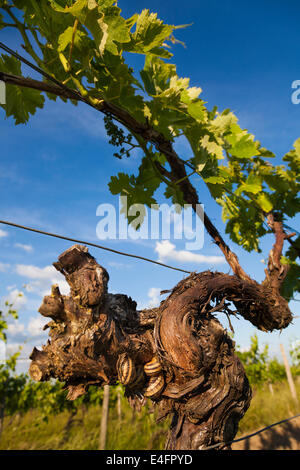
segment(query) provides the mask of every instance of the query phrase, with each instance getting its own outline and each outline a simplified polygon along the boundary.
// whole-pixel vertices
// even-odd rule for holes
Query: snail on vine
[[[156,356],[150,361],[143,366],[136,366],[131,358],[125,353],[119,356],[117,363],[117,368],[118,378],[120,382],[131,390],[138,390],[144,397],[152,399],[157,398],[162,392],[165,386],[165,382],[161,365]],[[147,382],[147,377],[149,378]]]

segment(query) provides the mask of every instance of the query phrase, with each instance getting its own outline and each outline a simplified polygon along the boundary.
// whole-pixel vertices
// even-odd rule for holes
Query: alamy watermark
[[[291,100],[293,104],[300,104],[300,80],[294,80],[291,85],[292,89],[295,89],[291,96]]]
[[[135,240],[141,239],[154,240],[169,239],[172,238],[185,241],[185,249],[189,251],[198,250],[202,249],[204,244],[204,206],[201,204],[197,204],[195,212],[190,204],[186,204],[182,207],[178,204],[169,205],[167,204],[152,204],[149,208],[142,204],[135,204],[128,207],[127,197],[122,195],[119,199],[119,206],[117,210],[113,204],[101,204],[97,207],[96,216],[102,218],[97,224],[96,231],[97,237],[102,240],[109,239],[113,240],[117,239],[122,240],[130,239]],[[128,218],[130,218],[130,224],[128,224]]]

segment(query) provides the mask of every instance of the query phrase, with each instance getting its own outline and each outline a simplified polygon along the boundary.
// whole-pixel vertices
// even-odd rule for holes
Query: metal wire
[[[37,233],[57,238],[91,246],[118,254],[146,261],[174,270],[182,272],[190,275],[193,272],[178,268],[150,259],[137,255],[126,253],[96,244],[60,235],[31,228],[7,221],[0,220],[0,223]],[[0,43],[0,48],[7,52],[39,73],[50,81],[51,81],[64,90],[72,93],[76,99],[80,99],[88,104],[91,104],[85,100],[79,92],[68,87],[44,71],[40,68],[36,66],[1,42]],[[256,432],[235,440],[224,443],[218,443],[201,450],[208,450],[238,442],[250,438],[275,426],[287,422],[300,416],[300,413],[294,416],[272,424],[263,428]],[[292,229],[286,225],[284,226],[292,231]],[[298,235],[300,233],[296,231]]]
[[[0,221],[0,223],[20,228],[34,232],[58,238],[71,241],[88,245],[105,250],[118,254],[135,258],[150,262],[171,269],[189,274],[192,272],[188,271],[182,269],[173,267],[157,261],[140,256],[118,251],[96,244],[78,240],[69,237],[65,237],[60,235],[46,232],[6,221]],[[33,69],[58,86],[66,91],[73,93],[76,99],[80,99],[89,104],[82,96],[79,92],[71,89],[29,61],[17,53],[1,42],[0,43],[0,48],[7,52]]]
[[[207,447],[200,450],[210,450],[216,448],[220,446],[225,446],[250,438],[259,434],[277,425],[279,425],[294,419],[298,417],[300,417],[300,413],[296,415],[274,423],[259,430],[253,433],[231,441],[223,443],[218,443]]]
[[[72,89],[65,85],[43,70],[14,51],[4,44],[5,43],[0,42],[0,48],[7,52],[36,71],[55,84],[64,90],[74,95],[74,99],[79,100],[85,103],[95,109],[100,110],[83,97],[79,91]],[[124,122],[117,117],[112,115],[107,111],[102,109],[101,112],[106,115],[111,117],[118,122],[124,126]],[[188,161],[180,159],[184,164],[188,166],[195,171],[194,166]],[[284,227],[295,232],[299,235],[300,234],[297,230],[293,229],[287,225],[283,224]],[[234,194],[234,196],[240,199],[244,202],[248,202],[238,195]],[[258,205],[254,204],[259,211],[263,212],[261,208]],[[264,224],[268,230],[268,227],[264,221]],[[249,203],[253,204],[253,201],[249,201]],[[291,239],[287,241],[291,243]]]
[[[118,254],[129,257],[138,259],[149,262],[174,270],[182,272],[187,274],[191,274],[193,272],[171,266],[152,259],[147,258],[137,255],[119,251],[114,249],[102,246],[94,243],[76,239],[57,234],[36,229],[18,224],[8,221],[0,220],[0,224],[3,224],[14,227],[49,236],[77,243],[87,245]]]
[[[66,91],[73,93],[76,97],[78,100],[78,97],[82,98],[80,94],[77,91],[70,88],[66,86],[62,83],[46,72],[42,70],[42,69],[26,59],[22,56],[17,53],[4,44],[5,43],[0,42],[0,48],[7,52],[39,73],[49,80],[56,84],[58,86]]]
[[[237,439],[224,443],[218,443],[207,447],[203,449],[200,449],[205,451],[214,449],[220,446],[224,446],[239,442],[248,439],[257,435],[271,428],[289,421],[294,419],[300,417],[300,413],[296,415],[274,423],[263,428],[255,432]],[[17,362],[27,362],[31,360],[28,358],[19,358],[18,357]],[[0,360],[0,364],[1,363],[5,362],[5,360]]]
[[[116,121],[123,125],[125,123],[117,117],[112,115],[108,110],[102,109],[101,110],[94,105],[88,100],[83,97],[81,93],[77,90],[70,88],[34,64],[4,44],[4,43],[0,42],[0,48],[7,52],[31,68],[39,73],[59,87],[70,94],[73,94],[75,100],[83,102],[89,106],[101,112],[106,115],[112,117]],[[1,75],[1,70],[0,73]]]

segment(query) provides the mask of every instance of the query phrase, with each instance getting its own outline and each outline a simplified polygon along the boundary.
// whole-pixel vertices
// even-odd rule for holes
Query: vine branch
[[[42,92],[52,93],[58,96],[84,102],[95,109],[105,114],[109,114],[122,124],[132,133],[139,136],[146,142],[150,142],[154,144],[158,151],[164,154],[170,166],[171,170],[169,174],[173,182],[178,182],[178,185],[184,195],[186,202],[191,205],[195,213],[198,215],[197,207],[200,204],[196,190],[189,180],[186,172],[184,163],[177,154],[173,148],[172,143],[159,132],[151,127],[148,123],[143,123],[139,122],[125,110],[111,103],[104,100],[94,100],[91,102],[88,97],[84,97],[77,91],[64,87],[22,77],[0,72],[0,78],[8,84],[27,87],[36,89]],[[237,256],[229,247],[225,242],[223,238],[206,213],[204,211],[204,225],[208,233],[222,252],[226,260],[232,269],[233,273],[242,279],[251,281],[251,279],[241,266]]]

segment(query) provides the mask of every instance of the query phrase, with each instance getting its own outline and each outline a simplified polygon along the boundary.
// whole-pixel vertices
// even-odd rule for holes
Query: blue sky
[[[298,22],[300,7],[297,1],[192,1],[167,3],[143,0],[130,2],[118,1],[125,17],[145,8],[157,12],[159,17],[172,24],[193,23],[190,27],[177,31],[176,36],[186,44],[186,49],[179,45],[174,45],[172,62],[176,63],[179,76],[190,77],[192,86],[201,86],[208,108],[218,105],[219,111],[229,107],[239,118],[240,125],[253,133],[258,140],[277,155],[277,163],[299,136],[300,105],[291,104],[292,82],[300,78]],[[194,262],[185,261],[183,242],[171,240],[175,248],[159,244],[162,240],[111,240],[99,241],[96,236],[96,227],[100,217],[95,216],[98,205],[104,203],[118,204],[118,200],[110,194],[107,186],[111,176],[121,171],[135,172],[141,156],[136,152],[129,160],[120,161],[112,156],[114,149],[107,144],[102,115],[82,104],[78,106],[51,101],[31,119],[27,125],[15,126],[12,119],[5,119],[4,111],[0,108],[0,218],[104,245],[157,260],[163,252],[169,256],[164,258],[165,262],[191,271],[208,269],[231,272],[224,262],[199,262],[199,254],[208,257],[221,255],[206,234],[202,250],[196,253]],[[60,282],[63,290],[67,286],[51,265],[71,243],[49,238],[0,225],[0,295],[3,303],[4,299],[14,300],[20,290],[24,297],[18,297],[19,321],[10,324],[9,343],[13,347],[27,341],[22,355],[27,355],[34,345],[38,346],[46,341],[47,335],[41,329],[44,320],[37,312],[43,296],[53,282]],[[110,273],[109,291],[125,293],[135,299],[141,307],[158,302],[160,290],[170,288],[183,278],[183,274],[153,265],[92,248],[89,250]],[[300,337],[300,321],[296,317],[293,324],[281,333],[258,333],[261,344],[269,343],[271,354],[279,354],[280,341],[288,348],[291,341]],[[259,282],[264,276],[264,265],[261,261],[268,254],[246,253],[237,246],[232,246],[245,270]],[[195,180],[207,212],[223,235],[224,231],[220,217],[220,208],[210,199],[203,185]],[[233,321],[236,342],[243,348],[249,347],[250,338],[257,330],[244,320]],[[21,53],[19,38],[13,30],[0,32],[0,40]],[[142,67],[143,57],[133,55],[130,59],[134,67]],[[189,150],[182,140],[176,148],[185,158]],[[299,302],[291,302],[292,312],[299,315],[300,306]],[[273,240],[266,237],[261,246],[267,250]],[[299,230],[299,218],[290,223]],[[221,314],[217,317],[228,326]],[[36,77],[29,69],[26,73]]]

